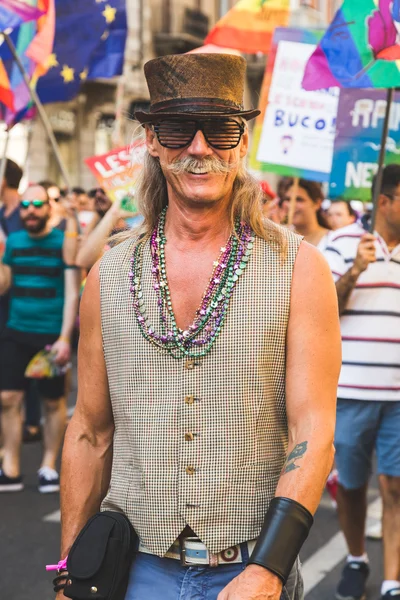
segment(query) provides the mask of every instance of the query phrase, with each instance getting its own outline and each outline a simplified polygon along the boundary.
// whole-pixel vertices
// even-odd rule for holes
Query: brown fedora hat
[[[259,109],[244,110],[243,101],[246,66],[246,61],[240,56],[224,54],[198,54],[169,55],[154,59],[146,63],[144,67],[145,74],[150,94],[150,112],[138,111],[134,115],[141,124],[155,122],[161,119],[178,117],[183,118],[214,118],[230,116],[239,116],[247,120],[254,118],[260,114]]]

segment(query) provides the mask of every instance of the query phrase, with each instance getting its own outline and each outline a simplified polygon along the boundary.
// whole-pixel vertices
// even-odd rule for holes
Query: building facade
[[[106,152],[115,147],[129,144],[139,125],[133,119],[134,107],[148,103],[148,94],[143,72],[143,64],[151,58],[165,54],[186,52],[202,45],[209,28],[235,4],[235,0],[128,0],[127,5],[129,30],[126,49],[124,72],[121,77],[93,82],[85,82],[78,97],[71,102],[49,105],[45,107],[58,143],[72,186],[92,187],[97,184],[84,162],[85,158]],[[27,123],[18,128],[19,142],[12,140],[10,157],[16,159],[25,169],[28,182],[46,178],[57,181],[61,186],[65,185],[40,120],[36,119],[31,123]],[[291,24],[304,27],[323,27],[330,21],[340,2],[336,0],[291,0]],[[245,56],[248,61],[248,103],[256,105],[265,67],[266,56]],[[25,128],[21,135],[21,127]]]

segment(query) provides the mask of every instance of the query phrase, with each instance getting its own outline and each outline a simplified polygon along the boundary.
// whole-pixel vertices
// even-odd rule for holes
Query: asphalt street
[[[25,487],[24,492],[0,494],[0,600],[54,600],[51,583],[52,575],[45,572],[45,565],[58,561],[60,532],[58,495],[42,495],[38,493],[36,472],[40,462],[41,444],[37,442],[33,444],[24,445],[22,459]],[[301,554],[305,578],[306,600],[333,600],[334,592],[343,564],[346,552],[343,538],[339,530],[335,511],[331,505],[329,497],[324,495],[315,520],[315,524]],[[368,547],[372,571],[368,587],[368,600],[379,600],[382,568],[382,547],[380,541],[370,541]],[[377,523],[379,497],[374,479],[369,490],[370,522]]]

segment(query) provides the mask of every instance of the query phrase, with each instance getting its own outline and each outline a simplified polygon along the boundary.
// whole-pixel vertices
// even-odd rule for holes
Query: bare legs
[[[380,475],[379,480],[383,506],[383,534],[384,556],[384,579],[389,580],[400,581],[400,478]]]
[[[344,534],[350,554],[354,556],[360,556],[364,554],[365,550],[365,528],[367,508],[367,485],[356,490],[348,490],[339,484],[337,495],[338,515],[341,528]]]
[[[3,462],[3,471],[9,477],[18,477],[20,474],[20,453],[22,440],[23,408],[23,400],[24,392],[20,391],[3,391],[0,396],[2,405],[1,416],[1,426],[3,438],[4,455]],[[41,467],[46,466],[54,469],[64,433],[66,424],[66,399],[63,397],[57,400],[44,399],[45,422],[44,427],[44,452]]]

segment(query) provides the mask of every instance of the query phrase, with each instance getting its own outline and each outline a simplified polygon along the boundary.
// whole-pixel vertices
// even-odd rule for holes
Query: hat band
[[[174,99],[156,103],[150,106],[150,113],[168,112],[172,109],[176,109],[177,112],[205,112],[210,108],[217,112],[233,114],[244,110],[242,105],[238,105],[233,102],[217,98],[183,98],[179,99]]]

